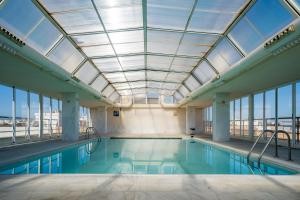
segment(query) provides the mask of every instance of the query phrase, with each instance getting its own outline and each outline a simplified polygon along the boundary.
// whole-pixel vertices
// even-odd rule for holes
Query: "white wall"
[[[107,129],[108,133],[115,134],[158,134],[165,135],[184,134],[186,127],[186,122],[185,109],[169,108],[122,108],[120,111],[120,117],[113,117],[113,111],[119,108],[107,108]]]

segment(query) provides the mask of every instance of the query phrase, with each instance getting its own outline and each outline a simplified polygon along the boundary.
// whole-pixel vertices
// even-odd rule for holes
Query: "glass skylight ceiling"
[[[300,4],[298,0],[184,0],[37,0],[6,0],[0,8],[0,25],[17,35],[29,45],[74,76],[114,102],[119,100],[120,95],[138,95],[151,96],[172,95],[178,102],[217,76],[223,74],[274,34],[289,24],[298,16],[295,10],[299,10]]]

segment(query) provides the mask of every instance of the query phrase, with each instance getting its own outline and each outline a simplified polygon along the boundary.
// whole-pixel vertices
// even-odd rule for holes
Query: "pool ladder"
[[[277,138],[278,133],[283,133],[287,136],[288,140],[288,160],[291,160],[291,140],[289,135],[286,131],[282,130],[275,131],[266,129],[268,130],[264,130],[257,138],[249,152],[247,156],[247,162],[249,165],[250,159],[251,153],[252,153],[255,147],[262,136],[265,136],[267,139],[267,133],[272,133],[271,137],[267,140],[267,142],[264,147],[262,151],[258,157],[258,162],[257,160],[258,166],[260,169],[260,165],[261,159],[267,148],[271,142],[274,137],[275,141],[275,157],[278,157],[278,136]]]
[[[93,127],[88,127],[86,130],[86,135],[85,133],[86,139],[89,139],[91,134],[95,135],[96,133],[96,129]]]

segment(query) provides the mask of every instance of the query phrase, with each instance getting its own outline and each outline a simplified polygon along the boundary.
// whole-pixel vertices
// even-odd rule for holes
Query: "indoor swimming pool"
[[[44,155],[42,155],[7,166],[0,167],[0,174],[265,174],[282,175],[295,174],[295,172],[282,167],[262,163],[260,169],[248,165],[245,157],[237,153],[225,150],[210,144],[191,139],[117,139],[103,138],[71,146],[67,148]],[[256,166],[256,163],[251,164]]]

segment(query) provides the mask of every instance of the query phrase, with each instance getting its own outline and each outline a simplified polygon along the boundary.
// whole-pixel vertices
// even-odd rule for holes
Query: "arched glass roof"
[[[80,80],[111,100],[116,101],[122,96],[132,95],[169,96],[174,96],[178,102],[194,91],[228,70],[236,63],[245,57],[277,32],[299,17],[300,5],[300,0],[5,0],[0,6],[0,25],[17,35],[30,46]]]

